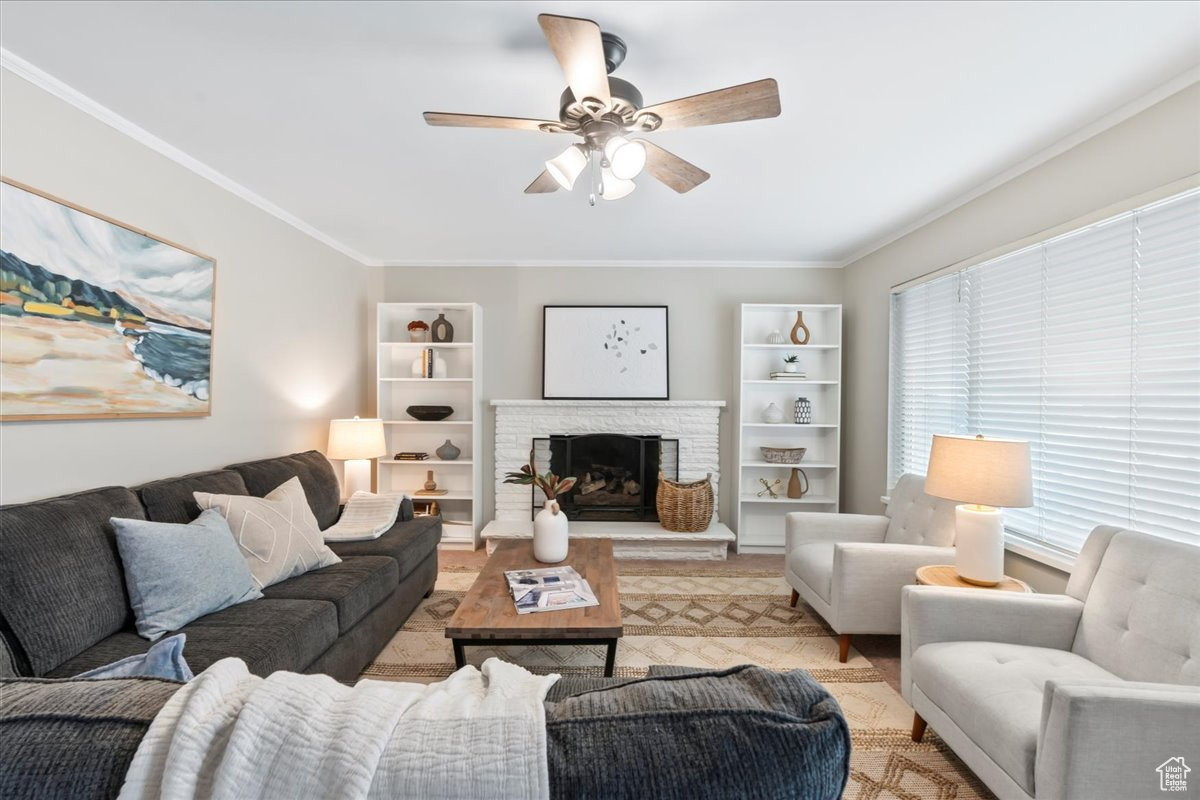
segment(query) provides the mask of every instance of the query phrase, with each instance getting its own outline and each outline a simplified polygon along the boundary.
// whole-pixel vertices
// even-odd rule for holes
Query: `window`
[[[906,472],[925,473],[932,433],[955,433],[1027,439],[1031,442],[1035,506],[1004,512],[1011,544],[1070,560],[1095,524],[1114,524],[1174,538],[1200,540],[1200,190],[1194,190],[896,292],[892,297],[889,445],[890,482]]]

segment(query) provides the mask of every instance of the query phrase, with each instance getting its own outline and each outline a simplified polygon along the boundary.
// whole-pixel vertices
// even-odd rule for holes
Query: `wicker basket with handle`
[[[667,479],[660,470],[658,477],[658,486],[656,498],[656,507],[661,526],[667,530],[675,532],[701,532],[707,530],[711,522],[714,508],[714,499],[710,472],[703,480],[687,483],[681,483]]]

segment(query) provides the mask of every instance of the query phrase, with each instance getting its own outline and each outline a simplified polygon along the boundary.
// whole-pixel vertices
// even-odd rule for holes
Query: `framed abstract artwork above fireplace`
[[[668,400],[669,394],[668,306],[572,306],[544,306],[543,333],[543,399],[572,400]]]

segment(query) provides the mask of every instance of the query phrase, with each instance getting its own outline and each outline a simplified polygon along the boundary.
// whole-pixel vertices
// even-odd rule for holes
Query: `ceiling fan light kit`
[[[424,112],[426,123],[436,126],[479,127],[578,135],[582,139],[545,163],[545,169],[524,191],[528,194],[552,193],[560,188],[570,192],[586,168],[590,174],[589,202],[594,206],[597,195],[612,201],[626,196],[637,187],[633,180],[644,171],[680,194],[691,190],[711,177],[707,172],[644,139],[627,136],[665,130],[775,117],[781,112],[776,80],[766,79],[645,107],[640,91],[630,82],[608,75],[622,63],[628,51],[624,41],[612,33],[603,33],[593,20],[544,14],[537,17],[548,43],[565,74],[568,85],[559,100],[559,121],[436,112]]]

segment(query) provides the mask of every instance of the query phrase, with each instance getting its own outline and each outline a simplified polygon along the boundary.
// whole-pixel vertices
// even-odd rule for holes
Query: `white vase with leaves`
[[[542,490],[546,498],[543,507],[534,517],[533,549],[534,557],[542,563],[559,563],[567,557],[569,549],[569,527],[566,513],[562,510],[557,498],[569,491],[577,481],[576,477],[559,477],[550,472],[538,474],[533,464],[533,455],[531,451],[529,463],[522,466],[520,471],[506,473],[505,484],[532,485]]]

